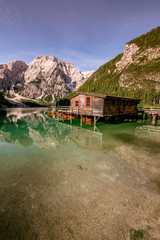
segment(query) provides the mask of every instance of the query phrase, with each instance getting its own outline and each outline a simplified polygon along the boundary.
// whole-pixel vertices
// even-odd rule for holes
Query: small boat
[[[48,111],[48,115],[52,115],[53,117],[54,112],[52,111]]]

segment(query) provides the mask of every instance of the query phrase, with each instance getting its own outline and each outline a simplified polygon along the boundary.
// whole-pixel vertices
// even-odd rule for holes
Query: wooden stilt
[[[72,114],[70,114],[70,123],[72,123]]]
[[[94,116],[94,132],[96,129],[96,116]]]
[[[144,116],[143,115],[144,115],[142,111],[142,119],[142,121]]]
[[[82,127],[82,115],[80,115],[80,124]]]
[[[156,125],[157,115],[155,114],[153,115],[152,116],[152,124],[155,125]]]

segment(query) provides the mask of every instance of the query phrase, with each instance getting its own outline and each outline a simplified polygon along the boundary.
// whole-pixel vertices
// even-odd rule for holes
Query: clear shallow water
[[[5,111],[0,111],[0,225],[1,239],[12,239],[16,240],[23,239],[66,239],[115,239],[130,239],[130,229],[144,230],[145,239],[160,239],[160,133],[160,124],[153,126],[150,121],[133,123],[111,124],[98,123],[97,131],[93,131],[93,125],[81,128],[78,120],[74,120],[72,126],[68,121],[60,122],[48,115],[47,109],[9,109]]]

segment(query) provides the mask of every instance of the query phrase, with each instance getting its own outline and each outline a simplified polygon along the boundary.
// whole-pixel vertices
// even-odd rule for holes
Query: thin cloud
[[[95,70],[105,63],[111,59],[109,58],[100,58],[99,56],[87,54],[83,52],[74,50],[72,49],[65,49],[58,51],[53,48],[51,49],[54,55],[63,61],[72,62],[75,64],[75,68],[76,67],[82,71],[93,70]]]

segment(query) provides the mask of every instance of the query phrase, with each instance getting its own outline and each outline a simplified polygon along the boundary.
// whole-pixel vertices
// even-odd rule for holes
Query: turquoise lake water
[[[153,125],[151,120],[134,122],[128,122],[116,124],[107,124],[99,121],[95,132],[93,124],[80,126],[80,120],[73,120],[72,124],[68,121],[63,122],[48,114],[48,109],[38,109],[12,109],[0,110],[0,240],[35,240],[50,240],[55,239],[59,240],[80,239],[90,240],[105,239],[116,240],[131,239],[131,230],[142,230],[146,239],[160,239],[160,121]]]

